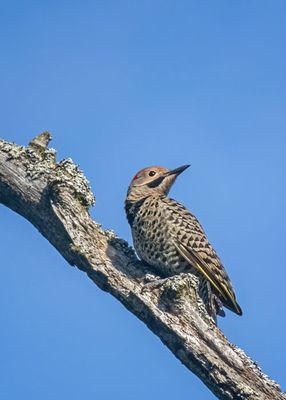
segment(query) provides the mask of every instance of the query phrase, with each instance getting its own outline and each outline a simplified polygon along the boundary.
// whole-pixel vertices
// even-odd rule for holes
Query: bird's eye
[[[156,173],[156,172],[152,170],[152,171],[149,172],[149,176],[151,177],[155,175]]]

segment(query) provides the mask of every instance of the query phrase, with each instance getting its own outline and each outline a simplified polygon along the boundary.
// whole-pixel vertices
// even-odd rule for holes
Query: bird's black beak
[[[175,169],[171,170],[167,172],[166,176],[172,175],[176,175],[177,176],[187,169],[187,168],[191,166],[189,165],[185,165],[180,167],[179,167]]]

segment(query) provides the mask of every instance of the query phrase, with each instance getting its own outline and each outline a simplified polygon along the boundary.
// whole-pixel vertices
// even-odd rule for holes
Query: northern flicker
[[[200,278],[203,296],[211,296],[216,299],[216,314],[224,315],[221,305],[225,306],[237,314],[242,316],[242,311],[237,301],[229,278],[220,259],[208,240],[204,231],[198,220],[182,205],[175,200],[167,196],[170,189],[176,179],[189,165],[187,165],[171,170],[163,167],[155,166],[142,169],[134,176],[129,186],[125,203],[125,209],[128,221],[131,227],[134,245],[139,258],[152,266],[160,275],[166,277],[182,273],[194,273]],[[204,303],[211,300],[203,299]]]

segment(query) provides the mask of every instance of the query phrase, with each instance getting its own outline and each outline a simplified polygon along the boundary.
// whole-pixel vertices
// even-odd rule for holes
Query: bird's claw
[[[152,290],[160,288],[169,278],[160,278],[157,276],[150,274],[146,274],[144,278],[144,284],[141,290],[141,293],[143,293],[147,291],[152,291]]]

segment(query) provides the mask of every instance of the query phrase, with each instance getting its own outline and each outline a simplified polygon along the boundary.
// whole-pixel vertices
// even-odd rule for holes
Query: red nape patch
[[[138,177],[138,175],[137,174],[133,177],[132,182],[134,182]]]

